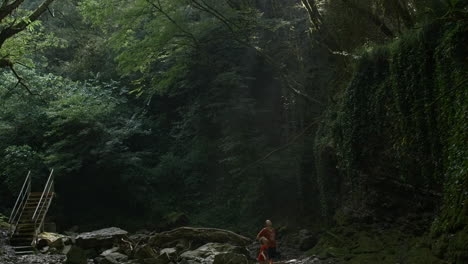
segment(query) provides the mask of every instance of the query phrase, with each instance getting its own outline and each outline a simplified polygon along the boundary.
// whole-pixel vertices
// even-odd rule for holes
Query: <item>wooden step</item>
[[[26,200],[26,203],[38,203],[42,200],[39,198],[30,198]],[[54,198],[52,197],[43,197],[42,201],[49,201]]]
[[[27,200],[40,200],[42,196],[42,199],[48,198],[49,199],[53,197],[54,195],[54,193],[48,193],[50,194],[38,195],[29,195]]]
[[[19,251],[15,252],[15,254],[20,256],[23,255],[30,255],[35,254],[35,251]]]
[[[16,231],[18,232],[15,232],[14,236],[18,236],[16,235],[22,236],[29,235],[33,235],[36,233],[32,231],[18,230]]]
[[[11,239],[12,240],[20,239],[24,239],[28,238],[29,239],[30,237],[34,237],[34,232],[30,232],[32,233],[21,234],[15,233]]]
[[[22,239],[29,241],[32,241],[35,235],[35,233],[33,232],[24,234],[19,233],[15,234],[11,239],[11,241],[20,241]]]
[[[54,197],[54,195],[52,194],[49,195],[39,196],[29,196],[26,200],[26,201],[31,200],[37,200],[37,201],[41,200],[41,196],[43,201],[45,199],[50,199]]]
[[[34,211],[39,207],[35,206],[26,206],[28,207],[24,207],[23,210],[23,211],[27,210],[25,211]],[[43,210],[47,209],[46,206],[42,206],[44,207],[40,207],[39,210]]]
[[[34,233],[35,229],[34,227],[30,227],[29,229],[29,227],[26,229],[21,229],[17,228],[15,231],[15,233],[32,233],[30,232]]]
[[[27,204],[26,204],[22,207],[24,208],[37,207],[38,205],[39,204],[29,203]]]
[[[43,194],[42,192],[31,192],[29,195],[29,197],[38,197],[40,198]],[[55,193],[54,192],[50,192],[48,193],[44,193],[44,196],[51,196]]]
[[[35,228],[35,226],[33,225],[29,226],[27,226],[17,227],[16,230],[22,230],[20,231],[30,230],[34,230]]]
[[[10,239],[10,243],[15,244],[15,243],[18,244],[23,245],[25,242],[27,246],[28,245],[33,241],[34,236],[25,237],[27,236],[23,237],[14,237]]]
[[[14,249],[16,255],[34,254],[35,253],[34,248],[30,245],[25,245],[23,246],[15,246],[11,247]]]
[[[27,246],[31,246],[31,244],[33,240],[34,239],[29,239],[27,240],[10,240],[11,247],[12,246],[22,246],[26,247]]]
[[[33,237],[21,237],[19,238],[11,238],[10,243],[13,245],[29,245],[33,241]]]
[[[50,200],[42,200],[41,202],[37,201],[29,201],[23,205],[23,207],[27,205],[34,205],[45,204],[49,203]]]
[[[45,210],[46,208],[45,206],[41,207],[38,209],[38,208],[37,204],[36,206],[28,206],[23,208],[23,211],[36,211],[36,209],[40,210]]]
[[[32,249],[32,246],[13,246],[12,248],[15,250],[30,249]]]
[[[18,226],[15,228],[23,230],[27,229],[31,229],[35,227],[35,225],[33,224],[29,224],[31,225],[26,225]]]
[[[38,211],[43,211],[47,209],[44,205],[44,207],[40,207],[39,209],[36,207],[38,206],[29,206],[31,207],[26,207],[22,210],[25,211],[23,210],[30,211],[36,211],[37,208],[38,210]]]
[[[34,209],[34,210],[38,207],[36,206],[26,206],[22,208],[27,209]]]
[[[18,224],[17,227],[27,227],[34,226],[34,223],[20,223],[22,224]]]
[[[14,246],[31,246],[32,241],[33,243],[33,238],[28,238],[30,239],[23,239],[15,240],[11,239],[10,242],[11,245]]]
[[[29,209],[22,212],[24,213],[22,215],[34,214],[35,211],[36,213],[36,210],[34,209]],[[37,213],[44,213],[45,209],[41,210],[38,210]]]

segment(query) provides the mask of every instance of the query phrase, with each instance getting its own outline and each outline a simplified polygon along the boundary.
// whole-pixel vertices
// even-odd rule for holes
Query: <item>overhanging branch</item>
[[[44,0],[26,19],[22,19],[20,22],[13,25],[4,29],[0,32],[0,48],[2,47],[5,41],[20,32],[24,30],[29,25],[33,22],[37,20],[47,9],[50,4],[56,0]],[[14,9],[15,9],[25,0],[18,0],[13,3],[10,5],[19,4],[16,8],[9,10],[6,16],[11,15]]]

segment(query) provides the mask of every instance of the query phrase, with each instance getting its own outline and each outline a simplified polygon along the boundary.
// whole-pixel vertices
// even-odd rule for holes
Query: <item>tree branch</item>
[[[26,91],[30,94],[30,95],[39,96],[39,94],[33,93],[29,88],[23,81],[23,79],[16,71],[13,66],[14,65],[10,65],[9,67],[11,71],[15,76],[17,80],[17,82],[15,86],[16,88],[19,84],[20,85],[27,90]]]
[[[17,0],[12,3],[8,5],[8,1],[6,0],[5,0],[0,8],[0,22],[7,16],[11,14],[16,8],[18,8],[21,3],[25,1],[23,0]]]
[[[172,23],[182,32],[187,36],[194,41],[195,45],[198,46],[198,41],[196,37],[191,33],[186,30],[177,23],[168,13],[164,11],[159,0],[158,1],[158,5],[157,5],[153,2],[149,0],[146,0],[147,4],[148,3],[159,12],[164,16]]]
[[[318,44],[322,46],[328,50],[331,54],[335,55],[343,53],[343,49],[340,45],[338,40],[331,30],[323,23],[323,18],[319,11],[315,0],[300,0],[308,13],[310,22],[315,29],[318,33],[317,35],[319,39]],[[339,50],[339,52],[336,51]]]
[[[18,33],[24,30],[29,25],[33,22],[37,20],[47,9],[50,4],[56,0],[44,0],[33,12],[32,14],[27,17],[29,18],[23,19],[18,23],[5,29],[0,32],[0,48],[1,48],[6,40]],[[22,1],[24,0],[22,0],[18,0],[14,2]]]
[[[255,50],[257,54],[264,58],[267,63],[270,64],[280,77],[280,79],[286,87],[295,94],[307,100],[307,101],[314,102],[321,105],[324,105],[324,103],[312,97],[305,92],[298,89],[288,80],[288,76],[284,73],[284,69],[272,58],[267,54],[257,48],[253,45],[247,41],[242,39],[237,36],[237,32],[234,27],[240,28],[238,26],[231,22],[229,20],[213,7],[210,7],[202,0],[203,5],[196,0],[190,0],[194,5],[194,7],[211,15],[223,23],[232,34],[233,40],[246,47]]]
[[[379,18],[379,17],[368,10],[348,0],[342,0],[343,3],[354,9],[360,13],[367,18],[377,26],[387,37],[392,38],[395,36],[394,34],[381,18]]]

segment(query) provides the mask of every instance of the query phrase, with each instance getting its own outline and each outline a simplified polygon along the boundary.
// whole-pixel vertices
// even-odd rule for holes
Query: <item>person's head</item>
[[[272,227],[273,225],[271,221],[270,220],[266,220],[265,222],[265,226],[268,227]]]
[[[268,239],[265,237],[261,237],[260,240],[260,244],[264,245],[268,244]]]

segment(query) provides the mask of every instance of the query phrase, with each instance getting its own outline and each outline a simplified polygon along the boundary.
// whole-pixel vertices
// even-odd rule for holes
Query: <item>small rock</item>
[[[134,254],[133,253],[134,258],[138,259],[157,258],[158,256],[153,248],[152,248],[148,245],[144,245],[144,246],[136,248]]]
[[[109,253],[104,256],[101,255],[101,256],[95,259],[98,264],[118,264],[124,262],[128,260],[128,258],[127,256],[117,252],[112,252],[110,253]]]
[[[165,248],[160,250],[160,254],[167,254],[172,258],[176,256],[177,254],[177,249],[175,248]]]
[[[40,249],[41,254],[42,253],[45,253],[49,251],[49,247],[47,246],[43,247]]]
[[[189,264],[194,263],[212,263],[217,254],[229,253],[242,255],[247,256],[249,255],[248,251],[245,248],[231,245],[229,244],[212,243],[208,243],[194,250],[185,252],[180,255],[180,258]]]
[[[164,253],[160,255],[155,259],[157,261],[153,264],[168,264],[172,261],[171,260],[168,254]]]
[[[118,251],[120,249],[117,247],[113,247],[113,248],[106,250],[100,254],[100,255],[104,257],[110,254]]]
[[[70,250],[72,247],[71,245],[67,245],[66,247],[65,245],[61,252],[62,254],[67,255]]]

